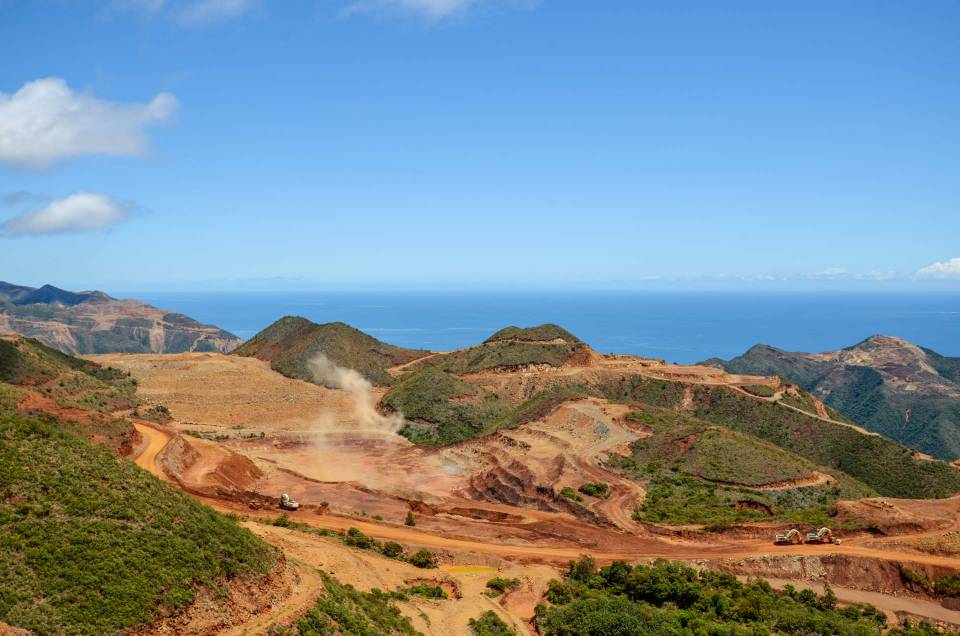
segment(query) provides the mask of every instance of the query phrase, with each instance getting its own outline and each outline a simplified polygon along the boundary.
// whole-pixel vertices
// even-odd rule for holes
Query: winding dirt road
[[[353,526],[375,538],[443,550],[488,555],[525,562],[564,564],[586,553],[601,562],[620,560],[632,561],[659,557],[684,560],[727,558],[743,558],[773,555],[821,555],[836,554],[928,564],[960,569],[960,558],[925,554],[909,554],[863,546],[853,540],[840,545],[813,545],[779,546],[773,549],[769,542],[757,540],[730,541],[707,544],[675,542],[652,536],[643,548],[620,551],[597,551],[579,546],[559,546],[516,544],[494,544],[469,539],[440,536],[409,527],[384,524],[329,513],[321,515],[299,515],[297,520],[318,528],[345,530]],[[134,460],[137,464],[160,478],[171,481],[157,461],[158,455],[172,438],[169,433],[139,421],[133,424],[148,443]],[[276,513],[254,511],[236,502],[192,495],[217,510],[242,514],[252,518],[273,519]]]

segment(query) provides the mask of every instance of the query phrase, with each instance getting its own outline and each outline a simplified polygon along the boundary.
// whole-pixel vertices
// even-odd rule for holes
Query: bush
[[[428,550],[424,549],[420,549],[410,557],[409,562],[416,567],[425,569],[436,567],[436,559],[434,554]]]
[[[432,586],[426,583],[421,583],[403,590],[406,594],[418,596],[431,599],[441,599],[445,600],[449,598],[446,592],[439,586]]]
[[[361,532],[360,530],[354,527],[350,527],[346,533],[345,542],[347,546],[360,548],[361,549],[376,549],[377,545],[375,540]]]
[[[472,636],[515,636],[516,632],[511,628],[492,610],[488,610],[482,614],[477,618],[471,618],[468,623]]]
[[[935,593],[939,596],[954,597],[960,597],[960,573],[955,573],[953,574],[939,578],[936,582],[934,588]]]
[[[403,548],[400,543],[392,542],[386,542],[382,547],[382,553],[386,556],[390,558],[396,558],[400,557],[403,553]]]
[[[605,498],[609,496],[610,492],[609,485],[602,482],[598,482],[594,483],[585,483],[579,486],[578,490],[579,492],[592,497],[601,498]]]
[[[582,497],[571,487],[568,486],[563,488],[560,492],[561,495],[571,500],[579,502],[583,501]]]
[[[930,593],[934,591],[934,584],[926,574],[902,567],[900,571],[901,578],[906,585],[914,591],[920,591]]]
[[[416,525],[416,522],[412,511],[408,511],[406,516],[405,523],[406,526],[412,527]]]
[[[506,578],[496,577],[487,581],[486,586],[489,590],[502,594],[508,590],[512,590],[519,586],[520,582],[518,578]]]

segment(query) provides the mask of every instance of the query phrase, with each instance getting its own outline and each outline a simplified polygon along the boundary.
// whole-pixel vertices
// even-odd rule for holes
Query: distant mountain
[[[385,343],[341,322],[317,324],[301,317],[287,316],[272,324],[234,351],[235,355],[258,358],[270,362],[272,369],[290,377],[314,382],[314,377],[308,365],[309,360],[318,354],[322,354],[339,366],[356,370],[374,384],[382,386],[388,385],[393,381],[387,369],[393,366],[409,362],[430,353],[422,350],[407,349]]]
[[[703,363],[723,369],[729,373],[779,375],[796,383],[845,415],[869,429],[939,458],[954,459],[960,456],[960,358],[947,357],[895,337],[877,335],[844,350],[816,354],[787,352],[765,345],[756,345],[741,356],[728,361],[713,358]]]
[[[100,291],[71,292],[49,285],[35,288],[0,282],[0,333],[15,333],[34,338],[51,347],[72,355],[119,352],[142,353],[175,353],[191,351],[229,352],[242,342],[237,336],[213,326],[202,324],[182,314],[168,312],[137,301],[115,299]]]

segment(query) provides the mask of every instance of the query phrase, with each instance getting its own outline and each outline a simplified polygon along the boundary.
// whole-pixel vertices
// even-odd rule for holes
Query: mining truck
[[[839,545],[842,541],[840,539],[834,537],[830,528],[824,527],[816,531],[807,532],[806,543],[813,544],[820,544],[827,543]]]
[[[787,545],[800,544],[803,542],[801,533],[796,529],[792,529],[785,533],[778,533],[775,537],[775,545]]]
[[[281,509],[293,511],[299,510],[300,503],[290,498],[288,494],[284,493],[280,496],[280,501],[279,505]]]

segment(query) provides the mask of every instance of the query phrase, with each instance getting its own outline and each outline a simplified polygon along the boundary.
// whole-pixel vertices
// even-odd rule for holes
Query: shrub
[[[572,487],[567,486],[562,489],[560,493],[563,496],[571,500],[579,502],[583,501],[582,497],[576,493]]]
[[[468,623],[472,636],[515,636],[516,632],[511,628],[492,610],[488,610],[482,614],[477,618],[471,618]]]
[[[936,582],[934,588],[936,594],[940,596],[955,597],[960,597],[960,573],[955,573],[953,574],[939,578]]]
[[[428,550],[424,549],[420,549],[410,557],[409,562],[416,567],[421,568],[432,568],[436,567],[436,559],[434,554]]]
[[[412,511],[408,511],[406,517],[405,521],[405,525],[412,527],[416,525],[416,522]]]
[[[345,542],[347,546],[356,547],[362,549],[375,549],[377,546],[375,540],[361,532],[360,530],[354,527],[350,527],[346,533]]]
[[[403,548],[400,543],[392,542],[386,542],[382,548],[382,553],[386,556],[390,558],[396,558],[400,557],[403,553]]]
[[[408,594],[433,599],[441,599],[445,600],[449,598],[447,593],[439,586],[432,586],[426,583],[421,583],[408,588],[404,592]]]
[[[502,594],[508,590],[512,590],[519,586],[520,582],[518,578],[506,578],[496,577],[486,581],[486,587],[490,590]]]
[[[579,492],[592,497],[601,498],[605,498],[609,496],[610,492],[609,485],[602,482],[598,482],[594,483],[585,483],[579,486],[578,490]]]

